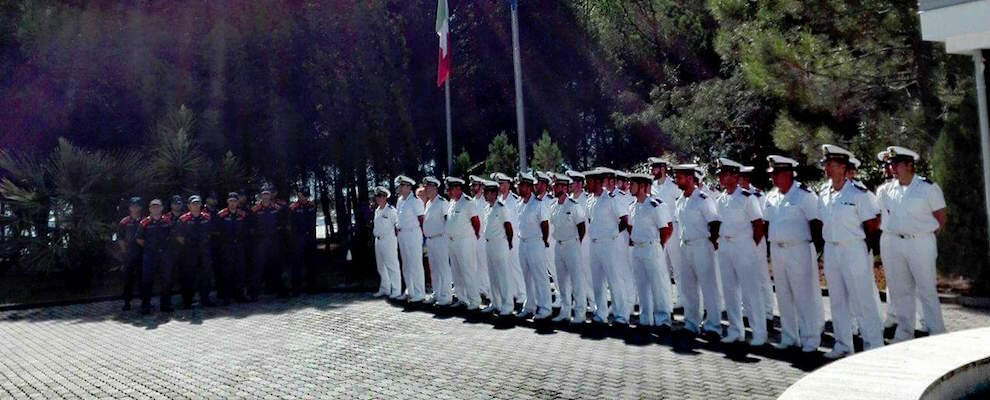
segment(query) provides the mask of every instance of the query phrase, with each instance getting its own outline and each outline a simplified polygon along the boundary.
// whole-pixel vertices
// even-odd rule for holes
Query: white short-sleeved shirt
[[[689,197],[682,197],[677,201],[675,215],[675,219],[678,223],[678,233],[680,241],[691,241],[701,239],[706,239],[710,237],[709,223],[720,220],[716,209],[714,200],[706,194],[700,188],[696,188]]]
[[[423,230],[425,236],[430,238],[446,234],[446,223],[445,218],[449,207],[448,202],[444,197],[438,195],[427,203],[425,207]]]
[[[469,197],[464,194],[456,201],[448,202],[448,206],[446,224],[446,232],[451,238],[475,237],[474,229],[470,219],[478,216],[476,206]]]
[[[486,228],[487,207],[488,207],[487,201],[484,198],[483,194],[477,195],[479,196],[472,197],[472,204],[474,204],[477,215],[479,217],[480,225],[479,232],[484,233]]]
[[[655,179],[651,188],[651,197],[659,200],[666,204],[671,208],[673,208],[677,200],[682,194],[682,192],[676,185],[671,177],[665,177],[662,184]]]
[[[588,231],[589,237],[593,239],[613,239],[619,236],[618,226],[620,218],[628,215],[628,210],[613,193],[604,193],[600,196],[590,196],[589,216],[590,224]]]
[[[548,220],[546,209],[542,201],[538,199],[535,195],[531,195],[528,201],[522,201],[519,206],[518,223],[519,239],[531,239],[542,240],[542,234],[541,223]]]
[[[398,213],[398,226],[400,230],[411,230],[418,229],[420,224],[418,218],[419,217],[425,215],[425,208],[422,202],[411,193],[405,198],[399,197],[396,205],[396,209]]]
[[[374,212],[373,235],[377,238],[385,239],[395,237],[395,231],[398,220],[398,214],[396,208],[387,204],[384,208],[376,208]]]
[[[506,207],[503,201],[497,200],[496,202],[486,208],[486,221],[485,238],[490,241],[495,240],[506,240],[506,233],[503,225],[508,221],[511,225],[514,217],[510,208]]]
[[[854,182],[847,180],[839,191],[833,190],[831,186],[826,187],[819,195],[819,211],[823,225],[823,237],[826,242],[842,242],[865,239],[865,234],[862,223],[876,217],[879,212],[871,202],[865,188],[861,186],[857,187]]]
[[[881,199],[885,194],[885,191],[890,188],[892,184],[897,184],[894,180],[889,179],[876,188],[876,194],[878,202],[878,206],[881,210],[882,215],[884,212],[884,208],[879,206]],[[883,231],[887,231],[886,227],[887,221],[889,218],[885,215],[883,215],[883,218],[881,218],[879,229]]]
[[[659,230],[668,226],[672,221],[672,217],[667,204],[659,200],[647,197],[642,203],[638,202],[634,204],[630,219],[632,225],[631,240],[635,243],[642,243],[654,241],[658,242],[661,240]]]
[[[724,191],[720,193],[716,201],[717,211],[721,221],[719,232],[719,237],[730,238],[753,238],[752,221],[759,220],[763,218],[758,202],[755,196],[747,190],[737,187],[731,194]]]
[[[576,195],[572,194],[568,197],[574,199],[582,209],[582,211],[585,217],[586,222],[589,217],[588,213],[589,207],[589,197],[586,192],[582,190],[579,194]]]
[[[777,189],[770,192],[765,196],[767,200],[763,218],[769,222],[769,228],[768,237],[770,242],[778,242],[782,243],[800,241],[806,242],[812,240],[809,221],[819,219],[818,200],[817,196],[801,183],[795,181],[787,193],[782,193]]]
[[[881,192],[879,199],[886,231],[896,234],[908,234],[931,233],[938,229],[938,222],[931,213],[946,208],[943,192],[937,184],[915,175],[909,185],[903,186],[896,182],[889,185],[885,191]]]
[[[513,213],[513,218],[518,218],[519,214],[519,206],[521,203],[521,199],[516,193],[512,192],[508,192],[506,196],[499,195],[499,199],[503,202],[505,207],[509,208]],[[513,222],[515,226],[518,221],[514,219]]]
[[[583,208],[578,201],[568,196],[562,204],[557,201],[553,201],[550,217],[551,235],[553,239],[561,241],[579,239],[579,233],[577,227],[578,224],[586,222],[586,218]]]

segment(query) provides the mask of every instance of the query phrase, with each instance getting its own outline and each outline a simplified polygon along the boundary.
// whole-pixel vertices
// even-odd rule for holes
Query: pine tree
[[[556,143],[552,142],[551,138],[548,131],[544,130],[538,142],[534,144],[532,160],[530,164],[535,169],[543,171],[557,171],[563,163],[563,156],[562,152]]]
[[[515,147],[511,145],[505,132],[504,131],[494,137],[488,147],[488,157],[485,162],[485,168],[488,173],[501,172],[513,176],[518,172],[517,166],[518,152]]]

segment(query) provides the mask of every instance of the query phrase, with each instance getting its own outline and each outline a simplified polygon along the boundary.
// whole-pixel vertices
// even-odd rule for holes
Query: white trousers
[[[384,293],[390,296],[397,296],[401,295],[401,285],[402,285],[398,252],[398,242],[395,236],[387,236],[375,240],[375,248],[376,264],[380,279],[380,283],[379,290]]]
[[[454,287],[459,301],[463,302],[470,308],[477,308],[480,304],[480,295],[477,280],[477,254],[476,249],[477,239],[473,236],[466,237],[455,237],[450,239],[449,248],[452,275]]]
[[[722,303],[718,271],[716,267],[715,252],[714,247],[708,239],[699,239],[689,242],[681,242],[680,249],[681,270],[680,275],[681,281],[677,285],[684,310],[685,328],[696,333],[700,330],[710,331],[721,334],[721,321]],[[702,321],[702,300],[706,318]]]
[[[500,314],[511,313],[514,309],[513,295],[510,270],[508,240],[502,239],[486,240],[486,252],[488,269],[491,285],[491,292],[490,290],[492,304]]]
[[[585,320],[587,311],[587,297],[586,290],[589,286],[587,281],[588,277],[584,271],[581,248],[581,243],[576,238],[563,242],[555,241],[554,250],[556,270],[558,275],[556,276],[558,289],[561,296],[561,314],[569,316],[572,309],[574,313],[574,319],[579,322]],[[572,294],[573,296],[573,309],[572,306]]]
[[[664,250],[658,241],[647,244],[637,244],[632,251],[633,268],[635,277],[635,281],[640,307],[639,326],[652,326],[671,325],[673,308],[671,296],[672,289]]]
[[[511,281],[513,294],[516,301],[524,303],[527,298],[527,294],[525,280],[520,260],[519,247],[520,249],[520,241],[516,235],[513,236],[513,247],[509,251],[510,283]]]
[[[632,255],[632,248],[629,244],[630,240],[630,236],[628,231],[621,231],[619,236],[616,241],[616,245],[618,250],[618,254],[620,258],[617,263],[617,267],[621,275],[623,286],[622,292],[627,296],[627,303],[629,306],[629,313],[632,314],[638,302],[636,287],[634,280],[634,273]]]
[[[873,292],[869,285],[875,285],[875,278],[871,266],[866,264],[867,250],[865,242],[861,240],[853,240],[839,243],[831,242],[826,243],[824,253],[824,270],[829,292],[835,345],[832,349],[850,352],[854,352],[852,329],[853,310],[858,310],[858,314],[863,316],[860,325],[860,332],[866,350],[883,346],[883,328],[876,302],[871,298]]]
[[[666,258],[669,275],[672,277],[675,284],[680,284],[680,267],[681,263],[680,256],[680,242],[677,238],[678,227],[676,222],[672,223],[674,235],[670,238],[665,246],[664,251]],[[677,291],[672,291],[671,296],[672,304],[678,304],[678,295]]]
[[[590,261],[591,257],[590,256],[591,240],[586,235],[580,246],[581,254],[579,262],[582,269],[585,280],[585,290],[584,290],[586,297],[585,302],[592,311],[594,311],[596,307],[596,302],[594,294],[592,279],[593,276],[591,272]],[[577,302],[578,298],[575,298],[575,302]]]
[[[883,234],[882,241],[886,240],[889,256],[884,256],[884,261],[891,274],[887,279],[889,290],[894,293],[893,300],[897,302],[898,322],[894,340],[900,341],[914,338],[916,307],[917,301],[920,300],[924,324],[932,335],[946,332],[936,289],[936,271],[937,247],[935,235],[931,233],[911,238],[901,238],[891,234]]]
[[[756,247],[756,259],[761,281],[761,289],[763,293],[763,301],[765,309],[765,318],[769,320],[773,319],[775,306],[774,285],[775,284],[770,275],[770,266],[768,262],[767,247],[767,243],[766,238],[761,238],[760,242]]]
[[[813,258],[807,242],[794,242],[790,243],[771,243],[770,249],[774,272],[775,292],[780,313],[781,335],[781,344],[809,348],[817,348],[820,344],[821,334],[824,327],[824,313],[821,300],[821,292],[818,282],[817,262]]]
[[[425,297],[425,277],[423,263],[423,247],[421,230],[417,228],[407,231],[400,231],[398,237],[398,244],[402,260],[402,272],[406,287],[407,293],[411,299],[420,300]]]
[[[476,273],[475,275],[479,293],[487,297],[491,298],[491,290],[490,275],[488,271],[488,264],[486,250],[486,240],[483,238],[477,240],[475,244],[476,262]]]
[[[606,322],[609,314],[609,296],[612,301],[612,313],[616,321],[620,323],[628,323],[631,308],[628,302],[629,296],[624,293],[625,287],[624,278],[619,265],[622,259],[618,251],[615,238],[605,238],[592,241],[590,248],[590,258],[591,280],[593,295],[597,304],[595,312],[595,316]],[[606,293],[606,286],[609,291],[611,296]]]
[[[523,240],[519,250],[520,262],[525,280],[527,298],[524,304],[524,309],[534,313],[543,309],[550,310],[551,306],[550,283],[547,271],[546,258],[546,247],[541,239],[533,238],[534,239]]]
[[[733,239],[723,238],[719,241],[718,257],[724,303],[729,325],[727,335],[745,339],[745,331],[742,312],[744,307],[752,329],[754,341],[766,341],[767,337],[765,318],[764,293],[762,289],[762,280],[756,258],[756,245],[750,237],[741,237]]]
[[[449,304],[452,300],[451,286],[452,280],[449,258],[449,244],[450,240],[448,236],[440,235],[426,241],[427,253],[430,263],[431,282],[433,290],[434,300],[440,304]]]

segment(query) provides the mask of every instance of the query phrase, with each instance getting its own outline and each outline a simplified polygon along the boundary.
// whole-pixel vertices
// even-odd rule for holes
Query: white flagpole
[[[516,110],[519,153],[520,158],[519,165],[519,172],[526,171],[527,167],[524,112],[523,105],[521,73],[520,47],[519,42],[517,0],[511,0],[511,25],[513,45],[513,64],[515,80],[515,88]]]
[[[450,77],[448,73],[448,76],[444,83],[446,112],[446,130],[447,152],[447,174],[449,175],[453,174],[453,151],[452,140],[451,117],[450,85]]]

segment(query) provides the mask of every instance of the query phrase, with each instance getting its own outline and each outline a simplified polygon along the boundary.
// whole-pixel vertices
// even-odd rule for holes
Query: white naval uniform
[[[550,246],[545,251],[546,263],[551,282],[550,282],[552,302],[553,307],[560,307],[560,303],[562,296],[559,286],[554,254],[555,247],[551,241]],[[539,198],[544,207],[545,214],[549,221],[553,206],[557,202],[550,192],[548,192]],[[552,240],[554,228],[552,222],[549,226],[549,236]],[[556,289],[556,297],[553,296]]]
[[[512,285],[513,295],[517,302],[524,303],[527,297],[526,287],[519,256],[519,236],[517,232],[513,237],[513,246],[510,250],[509,260],[510,270],[510,281]],[[511,221],[514,228],[518,228],[518,219],[520,208],[521,198],[515,193],[510,191],[507,195],[498,197],[510,211],[513,219]]]
[[[671,177],[664,177],[663,183],[654,180],[651,190],[651,197],[659,200],[668,205],[672,216],[675,212],[676,202],[682,196],[682,192],[676,185]],[[678,237],[678,224],[675,217],[673,224],[673,232],[671,238],[664,248],[667,260],[668,271],[673,278],[675,284],[680,284],[679,272],[680,258],[680,241]],[[673,304],[677,304],[677,290],[671,293]]]
[[[879,289],[876,284],[871,286],[872,294],[872,300],[877,304],[876,309],[878,313],[878,318],[883,322],[884,315],[879,294]],[[865,193],[870,202],[873,209],[877,210],[877,216],[879,216],[880,211],[879,202],[876,195],[872,192],[868,190]],[[853,327],[853,333],[858,332],[858,328],[862,322],[863,317],[857,313],[857,310],[853,310],[855,317]],[[871,271],[873,271],[874,261],[873,251],[868,246],[867,251],[867,263],[870,267]],[[861,181],[855,180],[852,182],[857,186],[865,188],[866,186]]]
[[[554,199],[550,217],[550,224],[552,233],[556,271],[555,277],[561,297],[561,305],[560,314],[570,318],[572,307],[571,295],[573,295],[574,322],[582,322],[586,319],[587,305],[587,296],[586,292],[588,285],[581,257],[581,243],[577,225],[585,222],[586,218],[583,207],[575,199],[568,197],[561,203]]]
[[[546,262],[546,246],[544,242],[541,224],[549,219],[542,201],[532,194],[528,200],[523,200],[520,204],[518,228],[520,243],[519,255],[526,286],[527,300],[524,304],[524,309],[531,313],[551,312],[551,304],[550,285]]]
[[[488,272],[486,249],[484,237],[484,233],[486,228],[485,223],[486,209],[488,205],[484,198],[484,194],[480,194],[471,201],[475,206],[477,214],[481,223],[480,230],[482,234],[477,240],[475,247],[476,251],[476,282],[478,286],[479,293],[487,297],[491,298],[490,281],[490,276]]]
[[[419,301],[425,298],[425,280],[423,264],[423,234],[418,217],[425,215],[425,208],[422,202],[411,193],[405,198],[400,197],[396,203],[398,234],[398,244],[402,261],[402,273],[406,286],[406,290],[410,300]]]
[[[491,298],[492,304],[501,315],[509,315],[514,309],[512,284],[510,271],[512,267],[509,261],[509,241],[506,237],[505,224],[515,219],[510,208],[506,207],[502,200],[497,200],[494,204],[488,206],[486,210],[484,239],[491,286]]]
[[[830,185],[819,193],[819,211],[823,224],[823,236],[825,241],[824,260],[824,271],[828,287],[835,342],[833,351],[854,353],[852,329],[852,320],[856,314],[861,315],[860,332],[866,350],[883,346],[882,323],[876,301],[870,298],[873,294],[870,284],[876,286],[872,266],[867,263],[867,251],[862,223],[876,217],[878,212],[871,203],[865,188],[855,186],[854,182],[847,180],[837,192]]]
[[[765,319],[772,320],[774,316],[774,306],[775,302],[774,291],[774,283],[770,275],[770,265],[768,261],[768,254],[766,237],[762,237],[756,247],[757,255],[756,259],[760,276],[765,310]],[[765,214],[766,200],[766,195],[762,191],[754,187],[748,189],[757,200],[760,211]]]
[[[936,289],[936,266],[937,250],[935,232],[939,226],[932,213],[947,207],[940,187],[924,178],[915,175],[909,185],[904,186],[894,181],[880,197],[882,218],[886,220],[882,241],[887,244],[881,253],[890,272],[887,282],[890,291],[894,292],[893,300],[897,302],[898,322],[894,340],[899,341],[914,338],[916,299],[920,300],[924,324],[931,334],[945,333],[945,329]]]
[[[780,313],[781,335],[781,345],[786,346],[799,346],[806,351],[814,351],[820,344],[821,333],[824,327],[824,313],[818,276],[817,259],[809,247],[812,238],[809,222],[813,220],[820,220],[817,196],[799,182],[794,182],[787,193],[782,193],[777,188],[766,195],[767,202],[764,217],[769,223],[768,235],[773,266],[777,301]]]
[[[630,237],[633,244],[633,251],[632,255],[634,278],[640,305],[639,326],[671,326],[673,307],[671,296],[672,289],[664,249],[661,242],[660,230],[670,226],[673,219],[668,206],[660,200],[647,197],[644,201],[635,203],[629,219],[632,226]]]
[[[449,259],[449,246],[450,240],[446,233],[446,214],[449,207],[448,200],[438,195],[433,199],[427,202],[425,209],[423,232],[426,239],[427,256],[430,262],[431,282],[434,294],[434,301],[439,305],[449,305],[452,300],[451,286],[452,280]]]
[[[738,187],[731,193],[724,191],[719,194],[716,202],[718,214],[720,218],[718,257],[724,303],[729,325],[726,338],[741,341],[745,340],[742,309],[744,306],[753,334],[753,342],[761,344],[766,342],[767,337],[761,275],[758,270],[759,266],[756,257],[756,243],[754,239],[752,222],[763,219],[756,197],[744,189]]]
[[[719,221],[714,201],[701,188],[697,188],[687,197],[682,196],[676,203],[675,219],[678,221],[681,256],[681,267],[680,276],[683,282],[678,282],[677,286],[684,309],[685,329],[697,333],[700,329],[721,334],[721,321],[722,303],[718,271],[716,265],[714,247],[710,240],[709,222]],[[702,321],[701,300],[704,300],[705,321]]]
[[[634,281],[634,277],[632,257],[632,248],[629,244],[630,235],[628,230],[624,230],[619,232],[619,238],[617,239],[618,253],[621,258],[617,265],[622,275],[624,286],[623,292],[628,296],[629,309],[631,314],[637,303],[637,293]],[[636,200],[632,195],[625,191],[616,188],[614,191],[615,197],[620,203],[627,216],[631,214],[632,208]]]
[[[585,238],[581,243],[581,252],[579,262],[581,266],[586,284],[585,290],[586,298],[586,302],[592,311],[596,306],[591,280],[592,276],[590,266],[590,241],[587,235],[588,229],[590,229],[589,208],[591,196],[588,196],[587,192],[583,191],[575,197],[572,193],[569,197],[576,200],[585,217],[586,234]]]
[[[374,212],[373,233],[375,240],[375,252],[376,264],[380,279],[379,291],[388,295],[393,298],[401,295],[401,280],[396,231],[398,214],[393,206],[386,204],[384,208],[376,208]]]
[[[620,264],[623,260],[619,253],[617,242],[619,235],[618,225],[621,217],[629,215],[626,208],[612,193],[603,192],[601,196],[591,196],[589,211],[590,223],[588,234],[591,242],[590,253],[591,284],[593,288],[593,295],[597,302],[595,317],[598,321],[607,322],[609,311],[608,297],[605,290],[607,285],[611,295],[612,305],[612,312],[615,322],[623,324],[628,323],[631,312],[631,306],[628,302],[629,296],[625,293],[626,287]]]
[[[478,217],[476,206],[468,196],[462,194],[458,200],[449,202],[446,223],[446,232],[449,238],[449,246],[450,262],[453,283],[459,301],[464,303],[469,310],[476,309],[480,304],[480,296],[477,281],[477,253],[475,249],[478,239],[472,224],[472,218]]]

